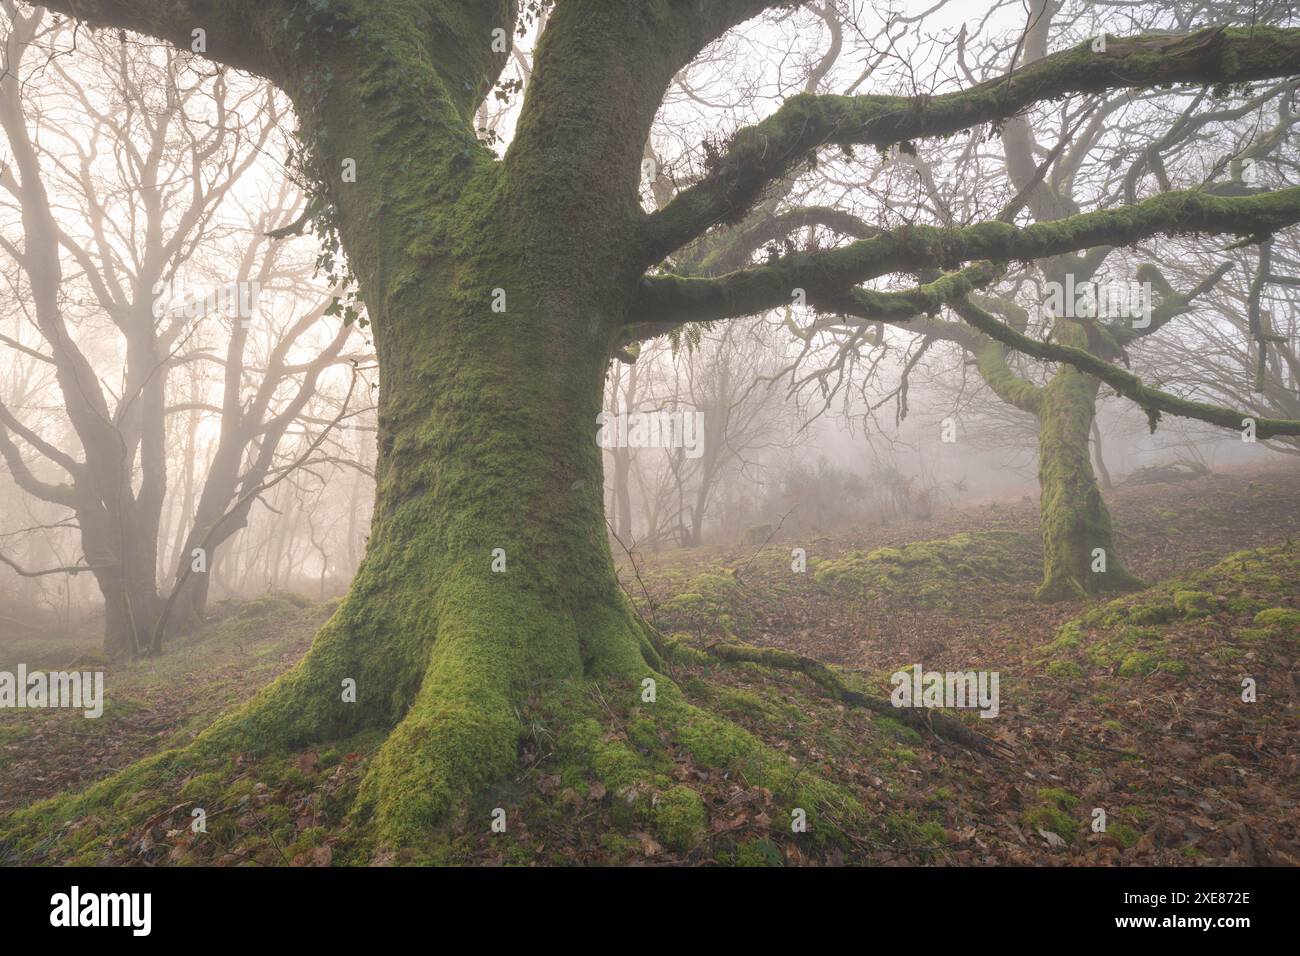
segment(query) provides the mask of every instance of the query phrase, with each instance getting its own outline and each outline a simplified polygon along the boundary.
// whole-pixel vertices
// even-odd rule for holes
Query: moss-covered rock
[[[958,591],[1000,583],[1032,579],[1036,571],[1039,544],[1033,537],[1015,532],[992,531],[957,534],[950,538],[875,549],[869,552],[851,551],[836,559],[819,562],[814,573],[814,581],[824,589],[862,600],[884,597],[907,597],[926,607],[948,607]]]

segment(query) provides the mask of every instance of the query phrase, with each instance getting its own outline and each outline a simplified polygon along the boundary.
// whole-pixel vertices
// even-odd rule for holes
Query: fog
[[[98,469],[95,442],[122,442],[133,501],[106,518],[140,523],[137,561],[152,565],[156,601],[194,583],[182,579],[196,547],[205,551],[215,601],[288,589],[319,597],[344,592],[364,552],[373,500],[378,372],[364,312],[340,253],[301,227],[305,199],[289,104],[256,80],[154,44],[99,32],[75,44],[67,23],[11,24],[4,215],[6,298],[0,365],[7,469],[0,479],[0,590],[12,619],[47,613],[78,627],[105,614],[95,550],[113,549],[111,534],[84,541],[62,492],[71,458]],[[798,304],[724,327],[695,326],[641,343],[635,365],[612,361],[604,406],[612,414],[670,408],[702,415],[701,457],[666,448],[606,448],[606,498],[612,534],[631,550],[734,544],[788,520],[787,530],[923,518],[994,498],[1038,496],[1036,420],[992,396],[967,348],[902,323],[865,335]],[[641,199],[650,211],[701,172],[728,131],[772,113],[779,96],[801,89],[860,89],[867,74],[877,89],[935,88],[1000,66],[997,52],[1023,19],[1011,6],[979,19],[962,4],[912,5],[889,18],[871,8],[788,12],[719,43],[674,82],[647,146]],[[1251,307],[1253,250],[1221,253],[1237,267],[1159,336],[1132,346],[1134,368],[1159,385],[1168,375],[1182,395],[1286,414],[1296,403],[1294,285],[1265,289],[1276,349],[1263,360],[1266,392],[1244,385],[1259,357],[1240,314]],[[763,200],[774,207],[839,202],[868,222],[970,220],[1012,196],[1004,158],[974,149],[959,152],[940,142],[871,157],[830,156]],[[1145,467],[1184,461],[1215,469],[1262,461],[1297,446],[1244,442],[1233,432],[1167,417],[1153,434],[1141,409],[1103,388],[1092,455],[1112,484]],[[1176,178],[1260,188],[1289,176],[1293,139],[1282,84],[1261,91],[1211,137],[1176,144]],[[1086,121],[1090,150],[1054,187],[1061,202],[1086,204],[1128,172],[1150,176],[1134,158],[1164,130],[1139,99],[1061,117],[1044,112],[1025,125],[1041,158],[1064,122],[1073,130]],[[486,99],[476,120],[499,155],[510,145],[543,16],[520,40],[498,96]],[[1106,266],[1118,282],[1144,261],[1185,287],[1199,268],[1179,240],[1165,240]],[[1128,7],[1098,4],[1056,19],[1063,36],[1091,36],[1132,17]],[[20,260],[40,209],[46,207],[59,234],[54,273]],[[779,242],[711,253],[729,267],[775,255]],[[98,384],[82,408],[64,409],[69,376],[79,369]],[[66,370],[46,356],[61,327],[76,351]],[[835,239],[811,219],[794,241],[811,250]],[[1152,28],[1174,28],[1183,12],[1144,10]],[[1047,382],[1051,364],[1021,362],[1026,381]],[[1271,246],[1275,269],[1295,252],[1281,237]],[[1035,309],[1043,302],[1019,281],[1017,298]]]

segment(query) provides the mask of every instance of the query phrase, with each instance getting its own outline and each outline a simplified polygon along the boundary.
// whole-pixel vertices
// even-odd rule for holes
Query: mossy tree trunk
[[[1040,506],[1040,526],[1044,550],[1043,581],[1036,593],[1037,600],[1048,602],[1140,586],[1141,582],[1126,571],[1115,545],[1111,521],[1092,466],[1089,444],[1100,381],[1068,365],[1062,365],[1043,387],[1019,377],[1007,364],[1005,347],[990,340],[979,341],[967,334],[960,340],[975,351],[980,375],[1001,399],[1036,417],[1038,422]],[[1081,323],[1058,319],[1053,325],[1053,337],[1062,344],[1085,349],[1089,347],[1087,332]]]
[[[382,373],[378,412],[377,494],[368,549],[349,593],[300,665],[209,734],[203,746],[296,746],[374,726],[391,730],[362,787],[361,807],[373,811],[385,841],[401,844],[466,806],[469,796],[515,767],[523,701],[557,684],[603,676],[638,682],[652,672],[658,658],[617,582],[606,533],[598,421],[607,367],[639,280],[635,225],[639,163],[653,109],[637,104],[644,123],[594,123],[584,107],[546,111],[528,108],[543,98],[609,100],[656,99],[672,69],[628,78],[628,90],[590,85],[582,59],[552,61],[544,40],[523,118],[505,162],[494,161],[466,125],[431,137],[441,120],[431,102],[466,111],[476,94],[446,84],[420,41],[418,5],[395,7],[390,18],[366,18],[361,49],[320,35],[317,72],[287,84],[338,213],[339,232],[361,286]],[[573,21],[555,33],[610,61],[625,56],[626,13],[571,7],[551,19]],[[477,13],[483,33],[510,20],[504,9]],[[482,77],[492,70],[485,58],[462,67]],[[343,682],[355,680],[356,702],[342,700]],[[355,162],[355,183],[340,173]]]
[[[1043,389],[1039,409],[1039,445],[1040,521],[1044,550],[1044,579],[1035,596],[1041,601],[1053,601],[1102,592],[1131,589],[1142,584],[1125,569],[1115,545],[1111,521],[1092,466],[1089,444],[1100,381],[1068,365],[1062,365]],[[1080,323],[1058,320],[1052,332],[1059,343],[1087,349],[1087,334]]]

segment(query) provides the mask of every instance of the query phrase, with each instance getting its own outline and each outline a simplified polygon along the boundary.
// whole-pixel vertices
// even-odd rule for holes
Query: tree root
[[[706,652],[717,659],[728,662],[749,662],[773,668],[803,673],[835,699],[896,719],[916,729],[929,732],[944,739],[991,757],[1010,758],[1015,753],[1009,746],[972,730],[960,721],[929,709],[896,708],[889,702],[849,689],[828,666],[816,660],[778,649],[735,643],[722,643],[705,647]]]

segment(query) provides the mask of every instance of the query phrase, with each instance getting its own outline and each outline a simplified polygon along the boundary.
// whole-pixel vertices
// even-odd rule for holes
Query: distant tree
[[[30,495],[73,511],[85,558],[72,567],[93,574],[105,600],[105,651],[118,657],[160,650],[165,615],[175,632],[202,619],[208,591],[207,566],[246,520],[254,490],[277,464],[278,443],[313,393],[322,370],[339,361],[351,330],[343,325],[307,363],[291,360],[334,299],[329,295],[282,329],[252,329],[253,322],[274,323],[278,317],[257,307],[257,290],[295,281],[295,266],[268,232],[293,217],[294,190],[283,187],[251,229],[232,266],[205,275],[200,252],[212,250],[230,230],[222,219],[235,189],[275,127],[278,108],[265,90],[237,91],[220,72],[189,85],[179,82],[189,57],[181,52],[142,48],[103,34],[82,44],[83,56],[95,59],[108,83],[104,89],[82,86],[56,58],[45,68],[46,84],[28,85],[24,56],[59,34],[39,9],[25,14],[9,3],[0,89],[0,125],[12,158],[0,181],[20,211],[21,238],[0,240],[17,273],[13,281],[31,301],[29,345],[12,335],[2,344],[50,368],[49,390],[60,396],[70,442],[47,439],[48,426],[25,424],[14,410],[0,405],[0,451],[19,486]],[[220,438],[202,483],[180,554],[175,596],[159,589],[162,525],[168,490],[168,425],[170,416],[198,407],[220,415]],[[220,403],[168,403],[171,374],[196,362],[219,365],[223,376]],[[269,332],[274,340],[249,398],[253,341]],[[29,463],[33,453],[55,468],[62,478],[40,478]],[[101,369],[124,362],[125,372],[116,389]],[[85,114],[73,130],[65,118],[68,100]],[[213,352],[211,331],[226,330],[228,346]],[[183,462],[193,499],[192,461]]]

